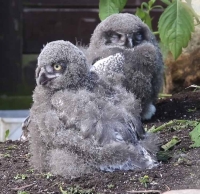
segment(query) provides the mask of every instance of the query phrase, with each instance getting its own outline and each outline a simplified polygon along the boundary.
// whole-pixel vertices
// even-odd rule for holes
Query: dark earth
[[[158,134],[162,140],[161,145],[165,144],[171,140],[173,136],[177,136],[182,141],[169,150],[161,160],[161,153],[158,157],[160,161],[158,166],[152,169],[143,171],[120,171],[112,173],[99,172],[70,180],[58,176],[54,176],[49,173],[40,173],[33,169],[29,164],[29,157],[28,142],[10,141],[10,140],[0,144],[0,193],[5,194],[5,193],[12,194],[16,193],[21,194],[26,194],[30,193],[34,194],[39,193],[57,194],[61,193],[65,194],[92,193],[132,193],[130,191],[138,191],[133,193],[143,193],[139,191],[148,190],[148,193],[155,194],[174,189],[200,189],[200,148],[190,148],[191,143],[189,132],[195,127],[187,122],[182,124],[173,124],[164,128]],[[156,105],[157,111],[153,118],[149,121],[144,123],[144,127],[149,129],[153,126],[157,127],[174,119],[183,120],[200,120],[200,91],[186,91],[179,93],[167,98],[158,100]]]

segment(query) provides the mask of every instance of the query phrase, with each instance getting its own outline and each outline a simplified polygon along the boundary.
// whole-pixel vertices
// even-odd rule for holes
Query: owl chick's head
[[[152,38],[153,38],[152,34],[150,30],[146,24],[142,22],[140,18],[132,14],[126,13],[121,13],[119,14],[114,14],[110,16],[100,23],[96,28],[91,39],[90,45],[95,44],[97,48],[102,45],[116,45],[121,46],[127,48],[132,48],[145,41],[153,41]]]
[[[38,58],[38,62],[36,70],[36,79],[37,85],[42,85],[43,87],[47,87],[53,89],[72,88],[76,88],[81,81],[87,73],[88,72],[88,68],[84,54],[75,46],[69,42],[68,41],[58,40],[59,41],[54,41],[47,44],[42,50]]]
[[[157,43],[155,37],[152,33],[147,25],[138,17],[132,14],[126,13],[121,13],[117,14],[114,14],[108,17],[98,25],[94,31],[92,36],[90,40],[90,44],[87,53],[88,63],[94,64],[98,60],[107,56],[112,55],[125,49],[133,50],[141,45],[141,46],[148,42],[157,49],[158,48]],[[116,52],[113,51],[115,48]]]

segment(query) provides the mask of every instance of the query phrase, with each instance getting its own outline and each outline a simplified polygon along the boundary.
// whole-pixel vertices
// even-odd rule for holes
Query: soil
[[[200,189],[200,148],[190,148],[191,142],[189,135],[189,132],[195,127],[187,124],[183,124],[178,126],[172,125],[167,127],[158,133],[162,141],[162,145],[171,140],[173,136],[177,136],[182,141],[173,147],[168,153],[169,157],[160,161],[158,166],[152,169],[143,171],[119,171],[111,173],[99,172],[74,179],[65,179],[59,176],[54,176],[49,173],[40,173],[30,167],[29,162],[29,157],[28,142],[10,141],[10,140],[0,144],[0,193],[4,194],[5,193],[11,194],[16,193],[20,194],[34,193],[32,194],[40,193],[59,194],[63,190],[63,194],[82,193],[129,193],[126,191],[159,190],[150,192],[153,193],[158,193],[173,189]],[[156,103],[157,112],[150,121],[144,123],[144,127],[148,129],[154,126],[156,127],[161,125],[174,119],[185,120],[200,120],[200,92],[187,91],[173,95],[172,97],[161,99]],[[147,175],[147,181],[143,181],[140,179]]]

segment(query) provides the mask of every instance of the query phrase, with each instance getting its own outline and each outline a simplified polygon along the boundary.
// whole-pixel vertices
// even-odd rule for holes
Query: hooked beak
[[[54,76],[52,77],[51,75],[50,78],[47,74],[46,76],[46,72],[44,68],[45,67],[40,67],[42,68],[37,68],[36,71],[36,81],[37,85],[45,85],[51,80],[55,78]]]
[[[46,85],[49,80],[49,79],[45,74],[44,72],[43,74],[41,74],[38,80],[39,85]]]
[[[129,48],[133,48],[134,44],[133,46],[133,35],[131,34],[127,34],[126,37],[126,46]]]

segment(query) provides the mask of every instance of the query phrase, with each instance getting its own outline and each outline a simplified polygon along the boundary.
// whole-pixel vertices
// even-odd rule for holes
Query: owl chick
[[[118,14],[114,14],[110,16],[100,23],[96,28],[91,38],[89,46],[86,52],[86,55],[89,63],[92,64],[101,59],[117,53],[121,53],[124,58],[123,66],[120,62],[110,60],[108,64],[110,65],[115,64],[115,67],[119,63],[125,77],[122,81],[122,85],[129,91],[135,94],[137,98],[141,99],[142,106],[142,110],[141,114],[143,119],[150,119],[155,112],[155,108],[154,103],[155,103],[162,85],[163,79],[163,63],[162,56],[154,35],[152,33],[146,24],[145,24],[137,17],[131,14],[126,13],[122,13]],[[100,70],[97,74],[101,75]],[[104,67],[105,70],[105,64]]]
[[[79,49],[69,42],[65,41],[55,41],[47,44],[41,52],[38,58],[38,65],[36,71],[36,79],[37,85],[33,94],[33,105],[30,111],[30,121],[28,127],[30,134],[30,150],[32,155],[31,160],[32,165],[39,170],[43,171],[47,171],[67,177],[76,177],[97,170],[102,170],[107,171],[152,168],[156,163],[154,156],[156,145],[150,148],[148,144],[151,140],[151,136],[146,135],[140,120],[140,104],[135,98],[133,94],[127,92],[126,89],[119,86],[112,87],[90,70],[84,55]]]

